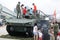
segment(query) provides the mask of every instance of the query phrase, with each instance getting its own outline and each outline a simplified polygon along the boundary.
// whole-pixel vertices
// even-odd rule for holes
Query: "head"
[[[23,7],[25,5],[23,4],[20,6]]]
[[[37,26],[37,23],[35,23],[34,26]]]
[[[56,21],[54,22],[53,23],[53,24],[57,24],[57,21]]]
[[[36,5],[34,3],[31,5]]]
[[[50,28],[53,29],[53,27]]]
[[[17,3],[20,4],[20,2]]]
[[[26,10],[26,7],[25,8]]]

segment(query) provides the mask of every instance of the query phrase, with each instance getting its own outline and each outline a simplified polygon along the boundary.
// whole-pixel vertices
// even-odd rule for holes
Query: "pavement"
[[[0,38],[0,40],[21,40],[19,39],[12,39],[4,38]]]
[[[0,26],[0,36],[4,35],[8,35],[8,32],[6,30],[6,25],[2,25],[4,26]],[[14,39],[4,38],[0,38],[0,40],[18,40],[18,39]],[[20,40],[21,39],[19,39],[19,40]]]
[[[8,33],[6,30],[6,25],[2,25],[4,26],[0,26],[0,36],[5,35],[9,34]]]

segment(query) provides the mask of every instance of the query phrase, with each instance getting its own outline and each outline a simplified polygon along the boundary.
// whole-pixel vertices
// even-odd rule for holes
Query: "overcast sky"
[[[32,7],[32,3],[35,3],[37,5],[37,9],[39,9],[43,11],[44,13],[49,14],[53,14],[54,10],[56,9],[57,16],[59,13],[60,15],[60,0],[0,0],[0,4],[4,5],[6,7],[11,10],[15,10],[13,9],[15,8],[18,1],[20,1],[22,5],[23,3],[25,6],[29,6]]]

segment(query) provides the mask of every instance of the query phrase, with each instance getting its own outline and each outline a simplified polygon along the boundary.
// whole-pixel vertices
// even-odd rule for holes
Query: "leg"
[[[17,14],[17,19],[18,17],[18,12]]]
[[[34,34],[34,40],[36,39],[36,36]]]
[[[36,40],[38,40],[38,35],[36,35]]]
[[[17,10],[17,17],[18,19],[19,12]]]

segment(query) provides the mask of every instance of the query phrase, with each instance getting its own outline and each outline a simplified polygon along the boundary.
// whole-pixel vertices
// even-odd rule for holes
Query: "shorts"
[[[38,35],[38,32],[33,32],[34,35]]]

